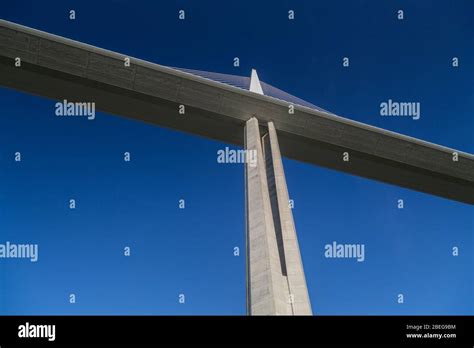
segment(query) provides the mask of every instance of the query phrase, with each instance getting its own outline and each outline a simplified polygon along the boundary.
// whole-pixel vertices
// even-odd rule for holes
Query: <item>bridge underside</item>
[[[271,121],[277,128],[282,156],[454,200],[474,205],[474,156],[459,151],[459,161],[452,161],[454,150],[359,123],[321,111],[295,105],[293,114],[289,114],[288,110],[291,103],[230,86],[174,69],[132,58],[130,67],[124,67],[124,55],[77,42],[0,20],[0,85],[56,100],[81,101],[94,101],[97,109],[110,114],[119,115],[237,145],[244,146],[243,131],[247,120],[258,115],[261,130],[265,131],[267,123]],[[350,162],[343,162],[343,152],[350,153]],[[180,104],[186,107],[185,115],[178,114]],[[15,58],[21,58],[21,67],[15,67]]]

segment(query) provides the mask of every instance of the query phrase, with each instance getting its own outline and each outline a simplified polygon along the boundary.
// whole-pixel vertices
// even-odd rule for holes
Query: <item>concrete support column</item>
[[[289,196],[276,130],[273,122],[268,122],[268,134],[263,139],[264,152],[267,163],[267,173],[268,181],[276,232],[279,240],[280,255],[284,258],[284,262],[283,275],[286,277],[290,300],[292,315],[312,315],[311,305],[307,288],[305,276],[293,217],[289,201]]]
[[[312,314],[292,215],[288,200],[288,195],[276,133],[273,123],[269,123],[269,132],[261,139],[258,121],[255,117],[246,122],[245,133],[245,148],[247,152],[247,158],[256,158],[256,161],[246,161],[245,168],[246,204],[247,298],[247,312],[251,315],[289,315]]]
[[[247,253],[247,301],[248,315],[265,315],[288,314],[288,297],[282,273],[271,206],[266,173],[265,163],[261,141],[258,121],[255,117],[246,122],[245,133],[245,146],[248,158],[256,155],[256,162],[246,161],[245,168],[246,193]],[[255,155],[250,155],[251,151]]]

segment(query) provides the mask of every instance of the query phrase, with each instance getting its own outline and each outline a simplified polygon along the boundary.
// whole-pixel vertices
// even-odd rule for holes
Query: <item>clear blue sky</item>
[[[245,256],[233,257],[233,247],[245,248],[243,165],[217,163],[216,154],[225,144],[101,113],[92,122],[82,118],[59,118],[54,115],[54,101],[0,88],[0,242],[39,243],[39,261],[0,259],[0,314],[245,314]],[[0,7],[1,18],[160,64],[248,76],[252,67],[257,69],[262,80],[339,115],[474,154],[474,26],[472,1],[166,1],[116,1],[9,1]],[[474,314],[474,207],[287,159],[284,163],[291,198],[295,201],[294,215],[314,314]],[[421,119],[379,117],[379,104],[387,99],[421,102]],[[324,246],[331,242],[365,244],[365,262],[324,258]],[[186,21],[177,20],[178,9],[186,10]],[[22,163],[13,162],[13,153],[22,152]],[[77,199],[77,209],[68,209],[69,198]],[[68,304],[69,293],[77,294],[77,304]],[[295,9],[296,20],[288,21],[287,10]],[[404,9],[405,20],[397,21],[396,10]],[[76,21],[68,20],[69,9],[76,9]],[[350,57],[350,68],[342,68],[343,56]],[[124,151],[131,152],[132,162],[123,162]],[[178,210],[178,199],[186,199],[186,209]],[[397,210],[397,199],[405,199],[405,209]],[[186,294],[186,304],[178,304],[178,293]],[[124,246],[131,246],[131,257],[123,257]],[[451,66],[452,56],[459,57],[460,67]],[[231,64],[237,55],[242,65],[237,69]],[[406,297],[403,305],[396,303],[400,292]],[[452,257],[452,246],[458,246],[461,254]]]

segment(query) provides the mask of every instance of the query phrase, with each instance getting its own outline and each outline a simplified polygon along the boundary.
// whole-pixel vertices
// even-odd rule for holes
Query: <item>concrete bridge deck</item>
[[[466,153],[357,122],[322,111],[298,105],[294,106],[294,114],[288,114],[289,102],[258,94],[174,69],[133,58],[130,67],[123,66],[126,55],[113,52],[5,21],[0,19],[0,85],[41,96],[59,100],[95,102],[98,110],[234,144],[243,146],[245,122],[257,115],[262,128],[272,121],[277,131],[282,156],[314,164],[379,181],[474,205],[474,155]],[[186,114],[181,116],[177,110],[181,104],[186,106]],[[350,155],[350,162],[344,162],[342,154],[347,151]],[[21,67],[15,67],[15,60],[18,56],[21,60]],[[459,161],[453,161],[453,152],[459,153]]]

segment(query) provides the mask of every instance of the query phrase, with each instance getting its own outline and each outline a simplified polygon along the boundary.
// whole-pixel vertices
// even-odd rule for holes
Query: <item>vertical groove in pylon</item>
[[[286,273],[293,314],[298,315],[311,315],[312,311],[299,247],[293,216],[289,202],[289,197],[285,175],[276,131],[273,122],[268,122],[268,136],[270,145],[272,160],[272,166],[266,170],[273,170],[275,194],[273,207],[277,207],[278,219],[280,227],[274,227],[281,230],[282,246],[286,267]]]

